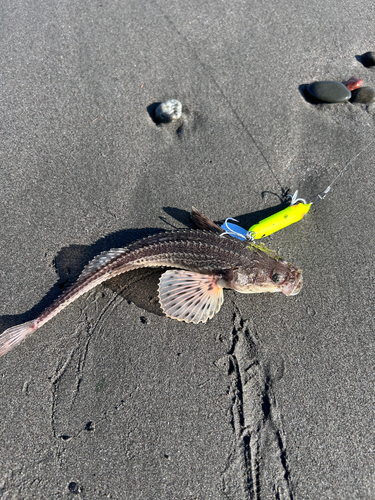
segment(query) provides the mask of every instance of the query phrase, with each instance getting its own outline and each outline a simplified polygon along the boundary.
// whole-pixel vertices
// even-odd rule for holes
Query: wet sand
[[[357,56],[375,48],[373,33],[374,6],[370,3],[331,2],[260,4],[256,2],[99,2],[29,3],[19,0],[2,4],[1,82],[2,164],[0,251],[0,331],[37,315],[71,283],[94,255],[161,230],[190,226],[189,213],[192,205],[217,222],[235,216],[245,227],[278,209],[287,187],[308,200],[326,187],[342,168],[374,138],[374,105],[334,104],[315,105],[304,100],[302,86],[317,80],[347,80],[354,75],[364,80],[364,86],[375,87],[375,70],[363,66]],[[267,238],[264,243],[304,271],[304,287],[299,295],[287,298],[281,294],[242,295],[226,290],[222,311],[204,326],[181,323],[164,317],[157,302],[157,287],[161,271],[138,271],[119,277],[85,295],[0,360],[0,497],[4,499],[116,498],[133,499],[375,499],[374,424],[374,219],[374,143],[351,164],[324,201],[317,203],[303,221]],[[183,103],[183,117],[176,123],[158,125],[151,119],[154,105],[172,97]]]

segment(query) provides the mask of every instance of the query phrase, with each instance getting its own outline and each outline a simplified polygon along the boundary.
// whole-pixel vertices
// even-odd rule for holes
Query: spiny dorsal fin
[[[223,289],[218,283],[220,277],[213,275],[205,275],[183,270],[169,270],[162,275],[159,286],[159,297],[162,308],[166,315],[172,318],[189,323],[204,323],[211,318],[219,311],[223,302]]]
[[[203,230],[207,230],[213,232],[217,234],[221,234],[225,231],[219,226],[202,214],[194,207],[192,207],[191,216],[191,218],[197,226],[199,228]]]

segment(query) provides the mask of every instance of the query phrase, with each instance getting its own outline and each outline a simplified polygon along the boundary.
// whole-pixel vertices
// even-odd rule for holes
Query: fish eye
[[[281,275],[277,273],[274,273],[272,276],[272,281],[275,283],[277,283],[281,281],[282,279]]]

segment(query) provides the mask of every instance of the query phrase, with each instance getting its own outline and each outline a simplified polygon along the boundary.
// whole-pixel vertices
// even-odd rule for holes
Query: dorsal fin
[[[216,234],[220,234],[224,233],[224,230],[219,226],[202,214],[194,207],[192,207],[191,216],[191,218],[194,222],[198,228],[216,233]]]
[[[108,251],[103,252],[95,257],[83,270],[79,278],[80,279],[85,278],[90,275],[97,270],[103,267],[112,260],[118,256],[126,252],[126,248],[115,248],[117,249],[112,249]]]

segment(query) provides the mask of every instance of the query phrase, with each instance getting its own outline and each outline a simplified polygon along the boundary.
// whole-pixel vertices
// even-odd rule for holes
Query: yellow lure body
[[[297,203],[299,204],[292,205],[277,213],[264,219],[258,223],[250,227],[249,231],[254,239],[260,239],[278,231],[302,219],[304,215],[308,213],[311,207],[312,203]]]

